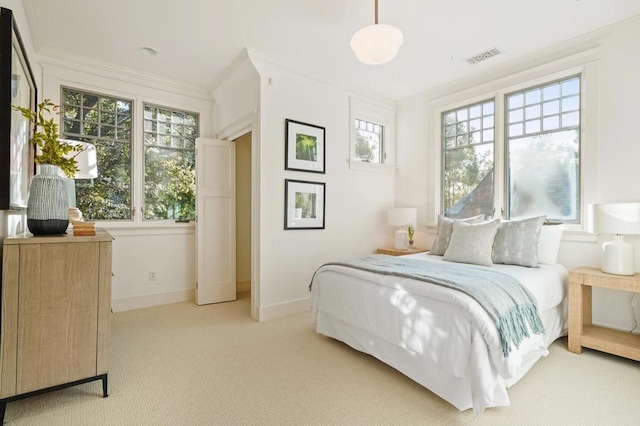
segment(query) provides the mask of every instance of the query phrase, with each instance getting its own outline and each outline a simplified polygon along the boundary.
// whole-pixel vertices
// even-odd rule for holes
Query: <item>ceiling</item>
[[[349,45],[351,36],[362,27],[374,23],[374,0],[24,0],[37,53],[43,55],[65,54],[103,62],[168,79],[201,87],[210,87],[245,48],[296,71],[342,88],[390,99],[399,99],[426,89],[576,37],[591,31],[640,14],[640,0],[379,0],[379,22],[398,26],[404,34],[404,42],[396,59],[384,65],[370,66],[358,63]],[[465,59],[495,46],[504,53],[475,65],[466,64]],[[151,47],[158,52],[157,56],[145,56],[138,52],[138,47]]]

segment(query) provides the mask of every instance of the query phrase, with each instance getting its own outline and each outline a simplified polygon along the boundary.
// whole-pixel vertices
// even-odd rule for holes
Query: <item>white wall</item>
[[[350,125],[349,93],[304,77],[270,64],[253,60],[260,77],[261,90],[260,99],[260,186],[260,250],[261,254],[260,283],[260,320],[308,308],[308,286],[314,271],[325,262],[368,254],[389,241],[392,232],[386,225],[386,210],[394,204],[394,173],[380,173],[348,169]],[[326,127],[326,174],[319,174],[284,170],[285,118]],[[326,183],[325,230],[284,230],[284,179],[306,180]]]
[[[240,61],[214,91],[214,119],[216,132],[231,133],[237,122],[257,110],[252,137],[252,148],[255,195],[253,209],[255,216],[252,222],[253,240],[257,248],[253,254],[254,279],[260,283],[252,289],[253,316],[260,321],[308,309],[308,286],[314,271],[324,262],[368,254],[390,241],[391,231],[386,225],[386,210],[393,205],[394,173],[375,173],[348,169],[350,120],[349,115],[349,94],[342,90],[314,81],[249,55],[248,60]],[[326,127],[326,174],[284,171],[284,131],[286,118]],[[284,230],[284,182],[286,178],[326,183],[325,230]]]
[[[640,53],[636,43],[640,38],[640,17],[614,27],[592,33],[583,37],[489,70],[481,67],[476,75],[403,99],[398,105],[398,171],[396,183],[396,204],[405,204],[410,200],[419,207],[419,221],[422,241],[432,239],[439,202],[436,195],[437,170],[433,167],[439,163],[439,137],[435,132],[435,108],[442,100],[464,91],[471,93],[478,87],[491,87],[497,80],[513,82],[520,78],[536,78],[556,68],[558,63],[571,67],[583,60],[595,60],[584,96],[596,102],[589,102],[590,110],[584,112],[583,135],[589,143],[586,161],[583,165],[583,198],[589,202],[626,201],[640,201],[640,193],[638,161],[640,157],[640,148],[633,126],[640,115]],[[594,322],[630,331],[635,325],[628,293],[594,289]],[[580,266],[600,267],[600,241],[582,231],[566,232],[558,260],[570,269]],[[640,238],[628,238],[636,244],[636,271],[640,271]]]
[[[259,79],[255,69],[252,63],[249,59],[245,50],[229,68],[226,76],[213,92],[214,107],[213,108],[213,125],[216,132],[232,127],[235,123],[259,109],[260,89]]]

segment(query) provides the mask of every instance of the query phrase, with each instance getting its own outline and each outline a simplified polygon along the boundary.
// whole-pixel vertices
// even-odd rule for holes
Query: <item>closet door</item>
[[[197,278],[196,289],[196,303],[199,305],[236,300],[236,237],[235,186],[235,146],[233,142],[211,139],[197,138],[196,143],[196,255]]]

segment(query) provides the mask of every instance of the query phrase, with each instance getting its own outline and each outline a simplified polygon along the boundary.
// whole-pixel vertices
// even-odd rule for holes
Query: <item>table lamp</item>
[[[409,246],[409,238],[406,226],[411,225],[416,226],[417,218],[417,208],[394,208],[389,210],[388,215],[388,224],[391,226],[396,226],[401,227],[395,233],[395,243],[394,248],[398,250],[408,250]]]
[[[612,235],[612,241],[603,244],[602,251],[602,272],[618,275],[635,275],[635,262],[633,245],[624,241],[623,235],[640,235],[640,202],[628,202],[626,203],[605,203],[589,205],[588,218],[588,232]]]
[[[76,207],[76,199],[75,180],[80,179],[93,179],[98,177],[97,155],[95,146],[87,142],[72,140],[60,140],[71,145],[79,145],[83,147],[82,152],[72,152],[68,156],[75,156],[78,170],[72,179],[67,180],[67,184],[69,204],[70,222],[78,222],[82,220],[82,212]]]

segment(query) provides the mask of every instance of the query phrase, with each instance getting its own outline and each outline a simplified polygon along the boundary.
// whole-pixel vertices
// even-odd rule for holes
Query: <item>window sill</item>
[[[571,242],[583,242],[594,243],[598,242],[598,235],[586,231],[583,226],[579,225],[565,225],[563,233],[562,241]]]
[[[159,223],[141,223],[127,222],[123,223],[109,222],[96,222],[96,226],[104,229],[114,236],[131,236],[168,235],[191,234],[195,234],[195,221],[187,223],[161,222]]]
[[[353,170],[357,170],[364,171],[380,173],[392,173],[396,171],[396,166],[390,164],[370,163],[352,159],[346,160],[349,164],[349,168]]]

